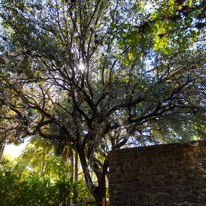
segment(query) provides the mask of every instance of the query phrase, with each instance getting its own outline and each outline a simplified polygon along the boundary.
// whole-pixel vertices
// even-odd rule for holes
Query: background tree
[[[68,159],[64,159],[60,156],[55,155],[55,151],[54,146],[51,142],[40,137],[35,136],[37,137],[33,137],[22,152],[17,161],[34,172],[34,173],[39,174],[40,177],[47,177],[54,178],[71,177],[72,180],[73,178],[72,173],[72,169],[67,160]]]
[[[1,163],[1,159],[4,151],[5,145],[6,140],[3,140],[0,145],[0,161]]]
[[[10,160],[4,155],[1,162],[0,167],[0,204],[3,206],[10,205],[14,204],[18,206],[21,205],[50,205],[59,205],[60,202],[67,205],[74,199],[77,201],[74,203],[81,203],[85,199],[91,196],[83,180],[78,180],[75,184],[71,177],[66,177],[63,175],[60,177],[53,176],[51,175],[58,171],[52,170],[50,178],[46,177],[40,177],[39,172],[35,174],[35,172],[28,169],[28,165],[20,157],[12,161]],[[60,163],[61,159],[56,157],[56,163]],[[54,169],[58,170],[58,166]],[[31,167],[35,170],[37,168]],[[76,195],[78,191],[79,196]],[[52,164],[52,160],[50,159],[50,160]]]
[[[180,139],[189,139],[196,135],[203,137],[204,132],[199,126],[204,127],[205,95],[205,41],[204,36],[205,0],[195,1],[191,0],[175,1],[145,1],[99,0],[91,1],[87,0],[83,1],[77,0],[75,2],[55,0],[56,1],[45,0],[25,1],[1,0],[1,8],[0,17],[8,35],[2,35],[1,51],[0,90],[1,116],[4,120],[0,128],[5,137],[12,138],[17,142],[28,136],[38,135],[46,139],[55,140],[61,145],[65,145],[69,142],[78,153],[87,185],[97,201],[105,197],[105,176],[108,166],[108,158],[107,154],[109,150],[120,148],[130,142],[171,142],[171,136],[176,136]],[[94,186],[89,171],[91,167],[98,180],[98,186]]]

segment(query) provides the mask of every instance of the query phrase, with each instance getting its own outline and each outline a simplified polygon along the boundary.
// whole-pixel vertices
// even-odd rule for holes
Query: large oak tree
[[[27,136],[38,135],[54,142],[58,145],[70,144],[78,153],[87,185],[97,201],[105,197],[105,177],[108,167],[108,151],[121,147],[129,143],[160,142],[169,142],[184,139],[190,139],[199,134],[200,138],[204,136],[205,86],[205,41],[204,37],[205,15],[206,8],[205,1],[179,0],[152,1],[136,0],[78,0],[74,1],[58,0],[0,0],[0,14],[2,26],[0,49],[0,115],[1,121],[0,132],[2,142],[6,137],[11,141],[20,142]],[[90,170],[94,171],[98,180],[98,186],[93,185]]]

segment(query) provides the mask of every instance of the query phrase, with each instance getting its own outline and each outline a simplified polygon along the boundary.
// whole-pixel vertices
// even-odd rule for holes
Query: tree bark
[[[78,178],[78,154],[76,150],[75,155],[75,184],[77,182]]]
[[[106,195],[106,189],[105,178],[108,166],[108,162],[105,161],[104,165],[103,166],[103,170],[101,174],[97,176],[98,181],[98,185],[99,186],[95,187],[92,181],[91,176],[89,172],[88,167],[86,160],[85,153],[84,155],[84,151],[82,148],[78,148],[78,152],[80,160],[84,175],[87,186],[89,190],[94,197],[96,202],[101,202]],[[97,203],[96,206],[102,206],[102,203]]]
[[[0,145],[0,163],[3,155],[3,154],[5,146],[5,142],[7,141],[3,141]]]
[[[104,199],[102,198],[106,198],[106,187],[105,178],[105,174],[102,174],[102,176],[99,180],[98,178],[98,183],[97,192],[98,190],[96,197],[94,195],[96,202],[100,202]],[[102,206],[102,203],[97,203],[96,206]]]
[[[71,168],[71,175],[72,181],[74,178],[74,163],[72,162],[74,162],[73,158],[73,154],[70,158]]]
[[[43,172],[45,160],[45,154],[43,154],[42,160],[40,173],[40,177],[43,177],[44,176]]]
[[[67,168],[66,173],[66,177],[68,177],[69,170],[68,161],[67,164]]]

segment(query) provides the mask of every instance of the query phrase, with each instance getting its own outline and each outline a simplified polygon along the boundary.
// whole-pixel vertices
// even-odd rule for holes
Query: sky
[[[27,143],[28,143],[29,139],[26,139],[25,142],[17,146],[16,146],[13,144],[8,144],[5,146],[4,155],[9,155],[12,159],[19,156],[20,155],[22,150],[25,148]]]

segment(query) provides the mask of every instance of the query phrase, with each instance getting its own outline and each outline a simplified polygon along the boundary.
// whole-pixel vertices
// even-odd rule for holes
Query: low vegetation
[[[79,180],[75,183],[72,177],[63,175],[59,177],[54,175],[50,177],[48,175],[45,177],[40,177],[40,174],[35,172],[37,168],[29,168],[22,164],[22,162],[20,158],[15,159],[15,161],[11,161],[6,157],[4,155],[0,164],[0,205],[3,206],[13,205],[18,206],[24,205],[25,206],[36,206],[34,205],[42,206],[51,205],[49,206],[58,205],[61,201],[65,205],[70,204],[71,200],[72,202],[77,203],[83,202],[83,199],[87,199],[91,197],[91,196],[83,180]]]

